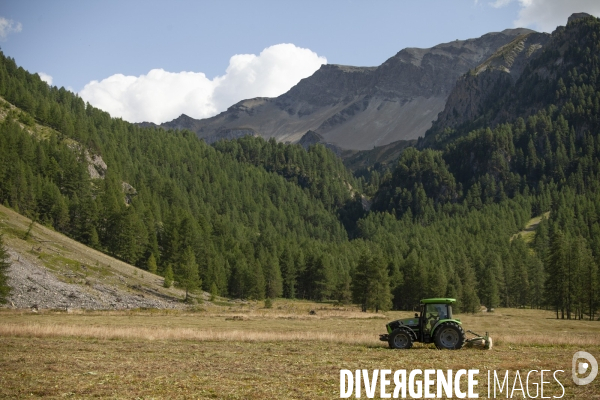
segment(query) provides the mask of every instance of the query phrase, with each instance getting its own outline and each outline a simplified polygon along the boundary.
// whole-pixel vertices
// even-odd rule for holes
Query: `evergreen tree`
[[[265,300],[264,304],[264,308],[269,309],[271,309],[273,307],[273,303],[271,299],[272,298],[267,297]]]
[[[346,270],[340,274],[338,283],[335,290],[334,296],[333,298],[339,302],[337,303],[344,304],[349,304],[352,299],[352,293],[351,286],[352,280],[350,275]]]
[[[466,312],[474,313],[479,312],[480,306],[480,300],[477,294],[477,283],[475,275],[473,268],[468,264],[464,264],[460,270],[462,271],[462,275],[463,291],[462,296],[461,309]]]
[[[281,268],[282,282],[282,288],[283,296],[287,298],[292,298],[292,299],[296,297],[296,281],[297,277],[296,270],[296,263],[292,256],[291,250],[286,246],[280,258],[279,264]]]
[[[262,267],[259,262],[253,262],[250,269],[248,271],[247,277],[248,293],[248,297],[255,300],[263,300],[265,297],[265,279]]]
[[[155,274],[157,273],[157,265],[156,260],[154,256],[154,254],[150,254],[150,255],[147,261],[147,269],[150,273]]]
[[[366,311],[373,308],[377,313],[379,310],[386,311],[392,307],[392,300],[387,266],[381,256],[372,254],[366,249],[360,256],[353,281],[353,298],[355,302],[361,305],[362,311]]]
[[[500,300],[498,285],[498,279],[495,277],[498,269],[498,265],[501,261],[496,257],[490,257],[486,264],[483,278],[479,282],[480,293],[479,297],[488,310],[498,307]]]
[[[214,281],[211,285],[210,292],[210,301],[215,301],[219,293],[218,294],[218,289],[216,284]]]
[[[565,287],[566,277],[565,265],[567,261],[565,241],[564,236],[561,231],[557,230],[551,236],[546,263],[548,274],[545,287],[546,301],[550,305],[555,309],[558,320],[560,311],[563,319],[566,302],[567,292]]]
[[[267,262],[265,268],[265,286],[266,294],[267,298],[275,299],[276,298],[281,297],[283,289],[281,272],[277,258],[270,258]]]
[[[170,264],[168,264],[164,274],[164,281],[163,285],[165,288],[169,288],[172,286],[174,279],[174,275],[173,270]]]
[[[201,287],[201,280],[199,276],[198,264],[196,262],[196,258],[192,248],[188,246],[184,251],[179,265],[178,265],[176,277],[179,285],[180,286],[185,289],[185,301],[188,301],[189,293]]]

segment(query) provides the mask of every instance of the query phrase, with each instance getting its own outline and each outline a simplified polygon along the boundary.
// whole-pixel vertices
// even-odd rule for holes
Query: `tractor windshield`
[[[439,315],[439,319],[447,319],[448,317],[447,309],[447,305],[443,304],[445,305],[436,305],[437,310]]]
[[[428,318],[430,318],[434,317],[437,319],[446,319],[448,314],[447,311],[447,306],[444,304],[427,304],[426,307],[426,313]]]
[[[449,318],[448,307],[446,304],[425,304],[425,325],[428,330],[432,329],[439,320],[447,319]]]

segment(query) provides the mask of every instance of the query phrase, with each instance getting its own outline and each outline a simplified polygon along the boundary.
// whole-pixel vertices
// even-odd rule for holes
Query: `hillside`
[[[264,299],[284,295],[319,299],[335,290],[338,279],[347,279],[351,266],[346,256],[347,233],[338,214],[352,199],[353,179],[337,157],[319,145],[307,153],[301,146],[277,147],[269,157],[273,169],[265,169],[261,155],[253,150],[268,144],[257,138],[250,148],[253,159],[238,160],[228,151],[219,151],[187,132],[139,128],[94,108],[63,88],[50,87],[37,76],[27,73],[11,59],[3,56],[0,60],[0,92],[10,103],[2,101],[2,109],[21,108],[0,122],[0,202],[84,244],[145,270],[155,261],[161,276],[172,270],[179,284],[235,297]],[[319,270],[324,264],[336,273],[327,274],[328,283],[321,290],[315,281],[323,278]],[[106,166],[99,175],[90,175],[90,160],[103,160]],[[44,127],[46,134],[38,135],[35,127]]]
[[[600,204],[600,141],[598,135],[600,88],[598,64],[600,49],[597,38],[600,34],[600,20],[591,16],[579,15],[555,31],[537,56],[528,61],[516,82],[508,79],[494,102],[487,103],[469,122],[441,131],[432,129],[418,145],[403,152],[395,168],[381,184],[374,198],[372,209],[391,213],[401,220],[412,220],[427,226],[438,220],[440,214],[458,216],[467,210],[484,209],[491,204],[503,204],[506,198],[525,199],[530,202],[529,218],[550,211],[550,219],[539,224],[529,246],[533,257],[523,254],[527,259],[524,268],[533,268],[521,286],[536,289],[549,305],[556,307],[557,317],[581,318],[584,308],[593,316],[598,303],[597,295],[584,288],[584,281],[596,288],[599,282],[598,267],[600,259],[600,222],[597,217]],[[475,267],[478,283],[506,280],[506,262],[500,270],[490,267]],[[493,258],[505,253],[499,249],[484,256]],[[527,247],[526,242],[516,245],[513,239],[512,246]],[[544,282],[542,290],[539,279]]]
[[[125,263],[81,244],[53,230],[38,224],[32,225],[30,220],[3,206],[0,206],[0,228],[6,248],[10,255],[9,284],[13,289],[8,299],[10,307],[40,309],[120,309],[143,308],[181,308],[186,306],[181,301],[184,293],[176,288],[163,288],[163,278]]]
[[[186,115],[160,125],[169,129],[188,129],[211,141],[219,137],[237,136],[254,132],[264,138],[274,138],[282,142],[297,142],[307,131],[311,130],[322,136],[325,141],[343,149],[364,150],[402,140],[415,139],[423,135],[439,112],[443,110],[446,100],[458,77],[483,62],[499,48],[521,35],[533,32],[526,29],[510,29],[500,32],[487,34],[475,39],[459,40],[438,45],[428,49],[408,48],[401,51],[378,67],[359,67],[335,65],[324,65],[310,77],[304,79],[286,93],[276,98],[258,98],[241,101],[215,117],[198,121]],[[145,123],[141,126],[150,126],[154,124]]]
[[[551,105],[560,107],[566,104],[565,99],[573,94],[567,93],[565,85],[575,79],[581,84],[581,79],[595,81],[595,77],[593,33],[589,32],[590,27],[580,26],[581,21],[588,21],[593,17],[583,12],[571,16],[568,21],[572,28],[559,26],[551,35],[532,33],[518,37],[512,42],[501,48],[487,60],[469,73],[460,78],[450,95],[443,111],[419,144],[419,148],[440,146],[452,139],[476,129],[488,126],[492,128],[507,122],[513,123],[519,118],[526,118]],[[574,68],[582,70],[585,76],[571,76]],[[585,43],[577,43],[583,34],[590,34],[585,36]],[[589,89],[592,93],[593,82],[588,81],[584,87],[591,83]],[[583,48],[589,49],[590,53],[584,55]],[[586,97],[594,94],[586,93]]]
[[[443,110],[438,116],[432,127],[431,132],[441,132],[448,128],[454,128],[480,117],[484,110],[497,102],[507,87],[514,86],[531,60],[539,56],[550,39],[550,35],[543,33],[528,33],[519,36],[499,49],[484,62],[457,80],[456,84],[450,94]]]
[[[572,18],[566,27],[560,27],[548,38],[534,34],[522,37],[508,45],[473,72],[464,76],[461,81],[496,78],[497,92],[484,94],[495,97],[495,101],[485,101],[471,113],[464,111],[450,113],[464,117],[465,121],[453,127],[447,109],[417,147],[423,152],[405,152],[389,181],[382,184],[374,202],[376,209],[394,210],[400,215],[410,207],[413,214],[422,214],[425,209],[408,201],[420,189],[412,184],[423,185],[427,199],[432,199],[434,205],[478,198],[484,203],[514,196],[526,189],[531,193],[540,194],[556,184],[557,190],[581,185],[596,189],[595,177],[599,166],[594,157],[598,148],[597,138],[599,85],[597,63],[599,48],[596,40],[598,25],[596,17]],[[478,85],[464,85],[459,82],[449,99],[475,99],[483,93]],[[522,57],[515,81],[506,65]],[[435,183],[423,177],[416,177],[410,172],[415,168],[428,176],[435,176]],[[545,42],[544,46],[531,39],[531,35]],[[398,187],[402,187],[407,191],[401,195]],[[523,44],[533,42],[529,48]],[[514,56],[510,61],[506,54]],[[499,63],[502,58],[506,64]]]

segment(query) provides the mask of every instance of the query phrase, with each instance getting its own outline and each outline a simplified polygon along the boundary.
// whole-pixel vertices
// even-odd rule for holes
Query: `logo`
[[[590,353],[583,351],[578,351],[573,355],[572,364],[572,377],[575,384],[580,385],[586,385],[592,382],[596,377],[598,373],[598,364],[596,359]],[[591,365],[591,371],[587,377],[583,378],[579,378],[578,375],[584,375],[589,369]],[[587,362],[577,361],[584,358]]]

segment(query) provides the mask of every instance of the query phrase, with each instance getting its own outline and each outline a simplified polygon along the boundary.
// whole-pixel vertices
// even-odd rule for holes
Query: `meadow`
[[[576,386],[571,379],[571,358],[576,351],[586,350],[600,360],[600,323],[596,321],[555,320],[551,311],[522,309],[499,309],[492,313],[458,314],[464,327],[479,333],[489,331],[494,340],[494,348],[489,351],[467,348],[457,351],[438,351],[433,345],[417,344],[408,351],[391,350],[377,338],[389,320],[412,316],[409,312],[363,313],[356,308],[298,301],[276,300],[272,309],[262,308],[262,302],[199,304],[194,311],[168,310],[88,311],[41,311],[37,313],[6,309],[0,311],[0,398],[129,398],[152,399],[172,398],[263,399],[331,399],[340,397],[340,369],[368,369],[412,370],[417,369],[479,369],[479,397],[487,398],[487,370],[510,371],[511,378],[518,369],[524,379],[529,370],[564,370],[556,375],[565,388],[564,398],[590,399],[600,397],[600,377],[587,386]],[[563,390],[553,381],[546,388],[545,396],[560,396]],[[518,390],[513,398],[522,397]]]

